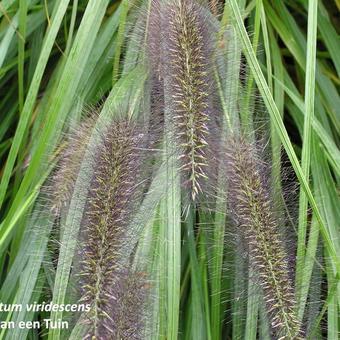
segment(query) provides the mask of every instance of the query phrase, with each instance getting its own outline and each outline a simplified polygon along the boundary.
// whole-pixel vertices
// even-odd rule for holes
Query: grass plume
[[[141,307],[139,300],[145,295],[141,289],[137,288],[136,273],[126,273],[126,269],[120,263],[127,255],[123,250],[125,242],[129,242],[128,231],[130,221],[141,193],[141,175],[144,135],[138,126],[126,120],[114,121],[103,135],[103,139],[96,157],[96,164],[88,195],[86,209],[81,228],[79,252],[79,281],[82,301],[91,305],[91,310],[87,316],[89,330],[86,338],[93,339],[135,339],[140,327],[136,320],[141,320],[143,313],[136,308],[136,302]]]
[[[210,43],[207,39],[207,24],[199,6],[192,1],[174,0],[167,4],[164,9],[165,23],[165,36],[164,48],[168,54],[165,58],[165,74],[169,76],[169,94],[175,128],[175,135],[180,149],[179,160],[183,179],[182,184],[188,189],[191,198],[194,202],[202,189],[203,182],[208,179],[209,149],[210,122],[213,109],[211,97],[212,86],[209,73],[210,69],[209,62],[211,58]]]
[[[304,339],[301,330],[301,326],[297,318],[293,282],[290,276],[288,255],[283,242],[279,233],[279,225],[274,213],[270,195],[270,190],[267,182],[263,164],[255,147],[244,140],[239,138],[229,141],[227,173],[229,181],[229,191],[228,198],[231,210],[241,234],[245,241],[251,265],[255,267],[255,272],[263,291],[265,305],[270,322],[271,329],[276,339]]]

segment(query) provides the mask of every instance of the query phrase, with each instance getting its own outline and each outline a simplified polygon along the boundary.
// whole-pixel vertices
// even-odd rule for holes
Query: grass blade
[[[308,19],[308,33],[306,63],[305,97],[305,106],[303,140],[301,163],[303,173],[306,179],[309,180],[312,136],[312,123],[314,115],[315,87],[316,52],[317,30],[317,0],[309,0]],[[302,189],[300,193],[299,210],[298,241],[297,256],[296,279],[296,290],[298,298],[299,298],[301,287],[301,277],[304,264],[304,260],[305,256],[304,252],[306,240],[307,222],[307,216],[308,200],[304,191]]]

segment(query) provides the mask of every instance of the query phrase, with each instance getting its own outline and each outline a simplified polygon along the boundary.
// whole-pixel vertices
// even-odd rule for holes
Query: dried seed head
[[[228,198],[231,210],[243,238],[248,248],[250,262],[254,267],[264,294],[265,305],[269,316],[272,331],[278,339],[304,339],[296,313],[296,304],[294,296],[293,283],[289,274],[289,259],[282,240],[279,234],[279,227],[273,209],[270,196],[270,192],[263,174],[263,166],[257,154],[257,149],[242,139],[229,141],[227,169],[227,174],[229,182],[229,191]]]
[[[210,128],[213,122],[212,115],[212,82],[210,76],[211,68],[209,64],[212,58],[210,47],[211,43],[208,37],[207,27],[200,7],[191,0],[174,0],[164,7],[164,26],[166,33],[164,37],[164,74],[169,77],[169,102],[175,127],[174,133],[181,151],[179,156],[180,166],[184,184],[188,189],[192,200],[195,201],[198,195],[202,190],[202,183],[208,179],[209,153],[209,142]]]
[[[95,168],[89,191],[83,220],[81,226],[79,257],[79,270],[78,275],[82,302],[92,305],[91,310],[87,317],[89,328],[87,338],[96,339],[135,339],[124,335],[135,333],[137,319],[142,318],[142,314],[136,309],[135,314],[131,313],[135,307],[128,304],[138,298],[139,294],[144,295],[137,288],[133,274],[125,275],[121,260],[130,255],[124,253],[124,244],[129,241],[129,224],[142,192],[141,185],[142,162],[143,158],[145,143],[144,135],[139,127],[125,120],[113,122],[104,134],[97,152]],[[114,336],[119,333],[119,337]]]

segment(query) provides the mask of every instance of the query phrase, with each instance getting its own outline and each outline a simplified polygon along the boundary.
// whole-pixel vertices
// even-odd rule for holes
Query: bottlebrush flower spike
[[[210,127],[213,123],[212,114],[213,110],[212,99],[212,82],[210,76],[211,70],[210,63],[212,59],[211,46],[211,36],[208,31],[207,23],[198,4],[190,0],[173,0],[164,5],[163,24],[165,32],[163,36],[164,60],[164,73],[168,80],[169,87],[168,102],[171,108],[172,117],[175,127],[174,133],[180,149],[179,159],[183,185],[188,188],[192,200],[195,201],[202,190],[203,183],[208,179],[209,153],[209,138],[211,134]]]
[[[256,148],[242,139],[229,140],[227,170],[228,183],[229,187],[228,199],[231,211],[248,248],[250,264],[254,267],[260,284],[263,290],[265,303],[272,331],[276,339],[304,339],[296,313],[296,305],[292,280],[289,274],[289,260],[282,240],[279,234],[279,227],[274,213],[269,190],[264,172],[264,167],[258,155]]]
[[[142,165],[145,152],[145,135],[137,125],[126,120],[114,121],[103,135],[101,144],[96,154],[94,174],[91,182],[80,233],[78,257],[78,275],[82,302],[91,305],[91,310],[87,316],[87,322],[89,329],[86,339],[137,339],[143,314],[139,309],[142,305],[139,300],[145,295],[144,290],[138,288],[138,284],[135,280],[137,273],[126,273],[124,261],[129,254],[124,254],[124,246],[129,240],[129,224],[141,196],[142,190]]]

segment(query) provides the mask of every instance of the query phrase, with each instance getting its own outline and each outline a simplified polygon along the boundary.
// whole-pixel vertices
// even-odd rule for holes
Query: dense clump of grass
[[[24,1],[1,1],[0,8],[0,210],[0,298],[3,303],[53,302],[59,304],[79,301],[92,305],[88,313],[67,315],[64,311],[0,313],[1,319],[17,322],[45,319],[72,320],[68,329],[10,329],[0,329],[0,339],[196,339],[200,340],[243,339],[337,339],[339,334],[339,197],[338,193],[340,170],[339,134],[340,130],[339,62],[337,3],[321,0],[299,1],[135,0]],[[287,183],[281,179],[281,164],[286,155],[296,176],[287,181],[298,181],[301,190],[292,213],[299,215],[295,231],[282,223],[274,207],[286,207],[283,198]],[[81,107],[99,106],[97,118],[78,124]],[[265,149],[269,160],[264,167],[255,140],[269,138]],[[295,248],[289,246],[282,234],[293,234]],[[49,253],[50,243],[58,244],[58,252]],[[265,121],[265,129],[256,130],[259,121]],[[239,248],[229,238],[242,240]]]

